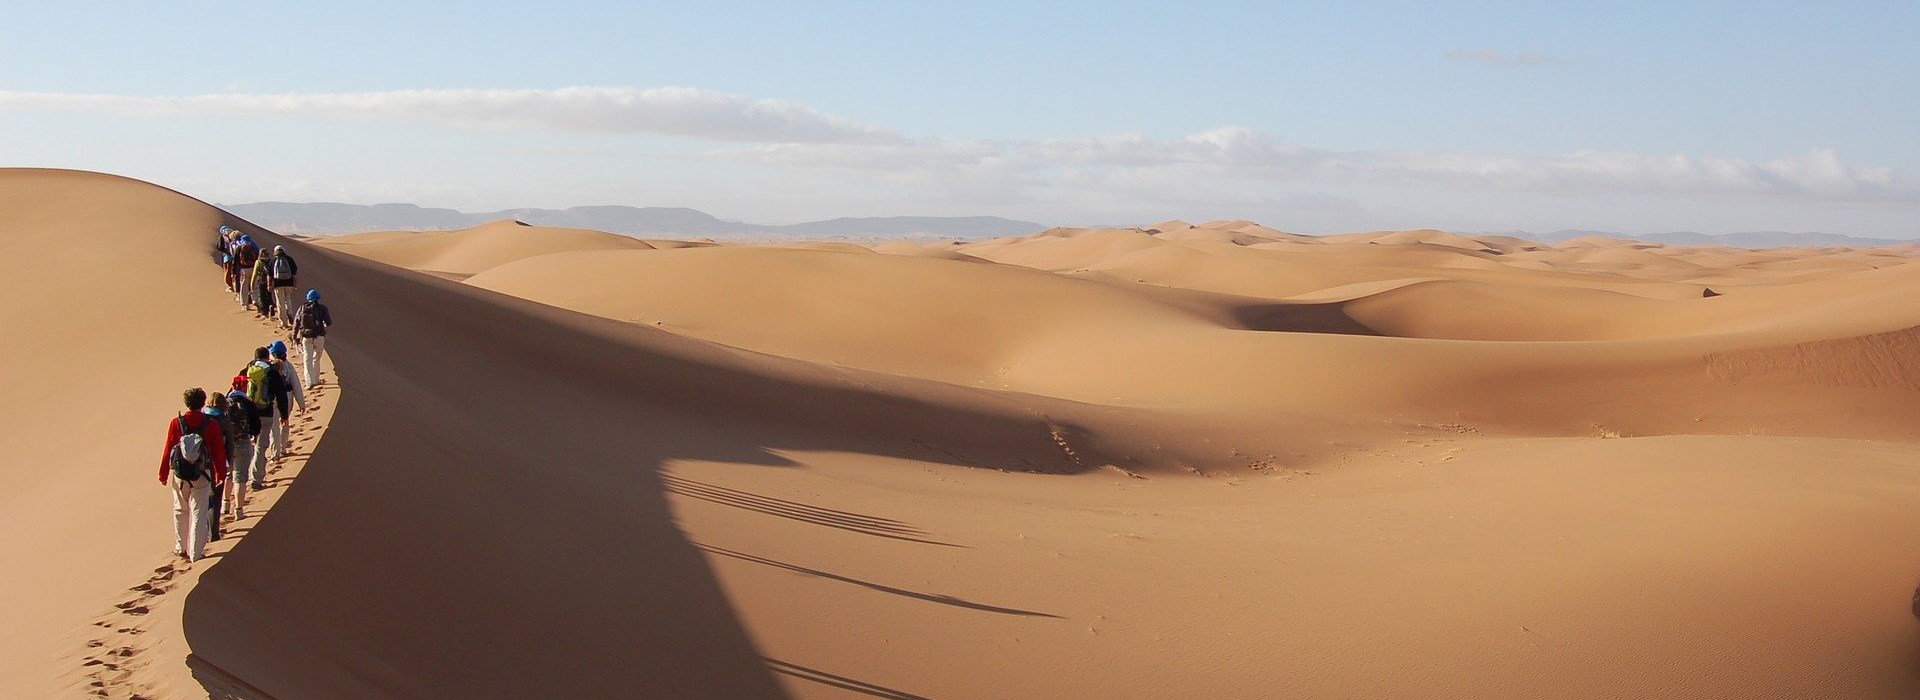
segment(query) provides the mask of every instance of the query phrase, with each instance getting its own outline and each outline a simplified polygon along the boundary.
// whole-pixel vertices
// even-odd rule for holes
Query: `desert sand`
[[[19,456],[7,461],[0,697],[90,696],[100,641],[118,651],[108,697],[1011,697],[1908,698],[1920,696],[1920,625],[1908,610],[1920,559],[1920,250],[1680,247],[1591,238],[1556,245],[1426,230],[1302,237],[1243,220],[1051,231],[981,242],[771,245],[662,241],[500,222],[464,231],[285,239],[157,185],[87,172],[0,169],[0,319],[9,330],[0,434]],[[166,575],[168,496],[152,479],[160,435],[184,385],[218,385],[265,332],[231,303],[206,252],[222,222],[289,247],[340,323],[328,339],[337,378],[270,510],[210,560]]]

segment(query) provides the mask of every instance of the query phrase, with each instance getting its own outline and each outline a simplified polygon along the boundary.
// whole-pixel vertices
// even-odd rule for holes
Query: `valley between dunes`
[[[88,172],[0,169],[0,324],[8,328],[0,436],[17,451],[6,468],[0,695],[5,697],[1350,698],[1920,697],[1920,625],[1909,611],[1920,555],[1920,247],[1753,250],[1584,239],[1556,245],[1424,230],[1305,237],[1242,221],[1049,231],[982,242],[756,245],[654,240],[504,221],[462,231],[285,238],[157,185]],[[223,290],[207,251],[221,223],[288,246],[339,322],[328,342],[339,382],[303,463],[268,514],[129,625],[144,639],[109,686],[90,685],[86,641],[130,587],[167,562],[169,501],[153,480],[156,447],[184,386],[219,386],[263,335]]]

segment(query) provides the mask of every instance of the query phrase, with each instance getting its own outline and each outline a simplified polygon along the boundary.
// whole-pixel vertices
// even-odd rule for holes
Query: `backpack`
[[[283,254],[273,258],[271,264],[271,276],[276,281],[284,282],[293,280],[295,275],[291,258]]]
[[[243,371],[247,384],[245,391],[248,400],[257,406],[266,407],[274,395],[273,388],[279,374],[270,366],[256,361],[248,365]]]
[[[249,243],[242,243],[234,246],[233,257],[233,261],[238,265],[251,268],[256,261],[258,252],[256,247]]]
[[[296,327],[300,329],[300,336],[306,338],[318,337],[324,333],[324,329],[319,324],[319,302],[310,302],[303,305],[298,311],[298,316]]]
[[[243,396],[228,396],[229,405],[226,414],[233,428],[232,435],[237,442],[243,442],[258,434],[259,421],[255,405],[249,400]]]
[[[205,471],[204,464],[207,460],[207,454],[204,436],[201,432],[212,419],[203,415],[200,427],[190,432],[187,427],[183,416],[176,418],[181,435],[169,456],[170,469],[175,479],[182,483],[192,482],[201,479]]]

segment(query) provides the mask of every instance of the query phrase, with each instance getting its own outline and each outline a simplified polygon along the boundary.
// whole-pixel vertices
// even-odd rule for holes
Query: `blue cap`
[[[272,356],[276,357],[285,358],[287,351],[287,346],[283,341],[275,339],[268,347],[269,352]]]
[[[243,234],[240,238],[240,240],[250,243],[252,242],[250,235]]]
[[[305,296],[306,300],[310,302],[318,302],[320,299],[320,293],[315,289],[309,289]]]

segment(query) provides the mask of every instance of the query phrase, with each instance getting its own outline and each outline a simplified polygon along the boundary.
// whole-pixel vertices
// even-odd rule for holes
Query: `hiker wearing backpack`
[[[325,335],[332,322],[328,308],[320,302],[320,293],[316,290],[307,290],[305,303],[295,314],[294,329],[302,350],[305,386],[310,389],[320,383],[320,358],[324,351]]]
[[[231,476],[231,463],[233,459],[233,444],[235,433],[226,412],[227,402],[223,393],[216,392],[208,396],[206,404],[201,410],[203,414],[214,420],[224,438],[223,444],[227,452],[229,464],[229,476]],[[225,494],[229,489],[225,479],[214,481],[207,498],[207,506],[209,513],[209,541],[218,541],[222,535],[222,515],[224,511]]]
[[[277,339],[270,347],[256,349],[256,360],[246,370],[249,383],[248,396],[261,407],[261,431],[256,444],[255,465],[258,472],[255,478],[263,478],[265,463],[269,456],[278,460],[286,455],[292,404],[297,404],[301,411],[305,410],[304,393],[296,379],[290,363],[285,362],[286,345]]]
[[[254,445],[261,428],[260,408],[247,398],[244,377],[240,380],[227,395],[228,403],[227,411],[235,431],[235,439],[231,441],[233,448],[230,458],[230,477],[237,485],[244,484],[244,488],[235,494],[233,511],[235,520],[244,518],[247,492],[257,490],[263,485],[264,474],[250,473],[254,450]]]
[[[256,254],[254,265],[249,276],[250,284],[255,302],[254,307],[258,316],[262,318],[271,318],[273,310],[273,297],[271,289],[269,266],[270,255]]]
[[[220,539],[221,515],[230,514],[235,522],[245,518],[245,506],[249,488],[246,467],[251,458],[253,435],[258,431],[258,421],[243,391],[227,394],[213,393],[204,412],[221,419],[220,426],[227,439],[229,469],[227,483],[216,484],[213,495],[214,526],[212,539]]]
[[[228,412],[233,415],[239,439],[235,441],[235,452],[230,455],[230,478],[246,482],[249,491],[258,491],[264,487],[264,471],[254,469],[255,444],[261,432],[263,409],[247,396],[248,383],[244,369],[234,380],[228,396]],[[244,507],[236,508],[236,519],[244,517]]]
[[[206,544],[211,533],[208,507],[213,485],[226,479],[227,464],[226,439],[217,420],[201,411],[206,405],[207,395],[201,388],[185,390],[183,397],[187,410],[170,421],[159,473],[159,482],[172,488],[175,525],[175,553],[191,562],[204,558]]]
[[[230,228],[222,224],[216,232],[216,239],[212,248],[211,258],[215,265],[225,268],[228,262],[230,235]]]
[[[280,401],[279,406],[284,410],[285,392],[278,374],[272,369],[267,348],[261,347],[255,349],[255,358],[240,372],[246,386],[245,393],[250,403],[257,407],[260,425],[255,441],[251,474],[256,490],[263,487],[267,460],[271,453],[280,416],[276,412],[276,399]]]
[[[226,225],[221,225],[218,229],[217,240],[215,246],[218,253],[216,257],[219,265],[222,269],[224,282],[228,291],[238,293],[235,279],[233,275],[233,252],[236,239],[236,233]]]
[[[244,234],[236,237],[233,248],[232,259],[232,275],[234,279],[239,300],[243,308],[253,309],[257,304],[257,297],[254,272],[259,256],[259,250],[250,237]]]
[[[281,384],[285,389],[291,401],[283,399],[279,406],[282,418],[275,428],[279,431],[276,444],[276,458],[284,458],[286,454],[287,432],[290,427],[290,417],[292,413],[285,410],[291,406],[297,406],[301,414],[307,410],[303,385],[300,380],[298,371],[288,357],[289,347],[285,342],[276,339],[268,347],[273,368],[282,378]]]
[[[291,255],[286,252],[284,246],[276,245],[268,265],[269,278],[272,286],[276,314],[282,327],[290,329],[293,324],[293,314],[296,308],[294,296],[297,290],[297,265]]]

